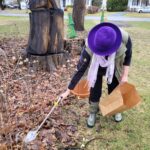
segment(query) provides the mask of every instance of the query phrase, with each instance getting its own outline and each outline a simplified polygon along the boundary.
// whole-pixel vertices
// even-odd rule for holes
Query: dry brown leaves
[[[57,72],[51,73],[41,71],[35,72],[34,71],[29,73],[28,68],[28,60],[24,61],[23,59],[19,58],[22,49],[25,49],[27,45],[27,41],[23,39],[16,39],[12,38],[10,39],[4,39],[0,40],[0,49],[1,47],[0,56],[0,93],[4,95],[4,99],[0,100],[0,105],[5,111],[0,111],[0,144],[0,149],[4,150],[7,149],[21,149],[44,150],[53,150],[66,147],[73,146],[77,144],[79,138],[77,132],[77,126],[79,122],[80,118],[79,114],[73,110],[69,109],[69,106],[74,105],[75,102],[73,101],[74,97],[70,97],[61,104],[58,107],[44,125],[35,141],[27,145],[23,143],[23,139],[30,130],[35,128],[41,123],[52,107],[57,98],[66,88],[71,76],[75,69],[76,63],[78,58],[70,59],[67,64],[62,67],[58,68]]]

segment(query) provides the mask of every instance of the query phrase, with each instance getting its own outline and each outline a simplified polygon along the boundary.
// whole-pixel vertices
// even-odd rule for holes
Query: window
[[[132,2],[132,6],[138,6],[139,2],[139,0],[133,0]]]
[[[143,0],[141,4],[143,6],[148,6],[149,4],[149,0]]]
[[[66,0],[63,0],[63,7],[67,6],[66,5]]]

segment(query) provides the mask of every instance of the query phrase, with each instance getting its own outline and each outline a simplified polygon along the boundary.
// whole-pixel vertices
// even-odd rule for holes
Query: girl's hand
[[[121,78],[120,83],[123,83],[128,81],[128,76],[127,75],[123,75]]]
[[[65,92],[60,95],[60,98],[64,99],[68,97],[67,96],[70,94],[70,90],[68,88]]]
[[[123,71],[120,81],[120,83],[123,83],[128,81],[128,78],[129,66],[125,66],[123,67]]]

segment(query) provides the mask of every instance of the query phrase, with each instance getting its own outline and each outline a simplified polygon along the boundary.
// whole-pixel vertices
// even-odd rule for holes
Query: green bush
[[[67,5],[66,8],[73,8],[73,5]]]
[[[92,3],[93,7],[94,6],[100,7],[102,4],[102,0],[93,0]]]
[[[128,0],[107,0],[107,10],[110,11],[123,11],[127,9]]]
[[[65,9],[65,11],[72,12],[73,8],[73,6],[71,5],[67,5]]]
[[[89,14],[93,14],[98,12],[99,11],[99,7],[95,6],[89,6],[87,9],[87,13]]]

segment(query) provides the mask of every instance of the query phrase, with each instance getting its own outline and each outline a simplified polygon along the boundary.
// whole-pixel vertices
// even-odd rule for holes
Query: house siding
[[[107,9],[107,0],[103,0],[102,3],[102,4],[101,8],[105,10]]]
[[[74,1],[75,0],[60,0],[60,4],[62,9],[63,9],[67,6],[69,5],[73,5]],[[91,6],[92,4],[92,0],[86,0],[86,6]]]
[[[6,5],[13,4],[17,3],[17,1],[15,0],[4,0],[4,2]]]
[[[137,8],[145,6],[150,6],[150,0],[128,0],[128,10],[133,11],[137,10],[135,9]]]

